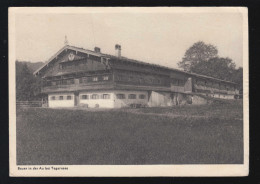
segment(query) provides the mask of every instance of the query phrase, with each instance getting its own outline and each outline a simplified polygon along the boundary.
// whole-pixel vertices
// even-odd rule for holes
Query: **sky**
[[[120,44],[122,49],[122,56],[147,62],[175,68],[184,55],[185,51],[196,42],[201,41],[207,44],[211,44],[216,46],[219,52],[219,57],[229,57],[235,62],[237,66],[242,66],[243,50],[243,32],[242,17],[241,13],[180,13],[182,12],[174,13],[143,13],[137,12],[133,13],[129,12],[123,13],[95,13],[28,13],[16,14],[15,19],[15,47],[16,59],[22,61],[32,61],[30,62],[46,61],[64,46],[64,40],[66,35],[70,46],[71,45],[92,50],[96,46],[101,48],[101,52],[114,55],[115,53],[115,44]]]

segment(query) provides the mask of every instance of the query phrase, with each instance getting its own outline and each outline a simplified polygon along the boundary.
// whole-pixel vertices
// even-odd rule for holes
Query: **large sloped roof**
[[[179,72],[185,74],[202,78],[210,79],[228,83],[236,84],[236,83],[229,81],[224,80],[208,76],[190,72],[186,72],[178,69],[168,67],[156,64],[153,64],[146,62],[133,59],[130,59],[126,57],[121,56],[120,58],[116,56],[99,52],[96,52],[88,49],[76,47],[76,46],[67,45],[62,48],[54,55],[42,66],[37,70],[34,72],[34,76],[35,75],[46,66],[55,58],[66,49],[70,49],[73,50],[87,54],[93,55],[95,56],[102,57],[110,59],[117,59],[134,63],[139,64],[165,69],[172,71]]]

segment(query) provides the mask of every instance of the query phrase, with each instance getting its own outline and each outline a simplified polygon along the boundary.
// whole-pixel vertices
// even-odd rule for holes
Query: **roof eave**
[[[40,70],[41,70],[50,63],[53,59],[57,57],[57,55],[58,55],[69,46],[67,45],[66,45],[63,47],[54,55],[41,67],[34,72],[34,73],[32,74],[37,75],[38,72],[39,74]]]
[[[107,59],[106,55],[100,53],[96,53],[93,51],[88,50],[81,48],[76,47],[68,45],[66,45],[62,48],[54,55],[42,66],[33,73],[35,75],[36,75],[46,66],[54,59],[62,52],[66,49],[68,49],[75,50],[75,51],[84,53],[89,55],[93,55],[99,57],[106,57]]]

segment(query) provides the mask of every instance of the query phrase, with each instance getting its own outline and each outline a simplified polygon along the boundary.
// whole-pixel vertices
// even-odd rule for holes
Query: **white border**
[[[247,176],[249,172],[249,100],[248,96],[249,92],[248,49],[248,10],[244,7],[209,7],[197,8],[193,7],[189,8],[158,7],[148,8],[144,7],[140,8],[118,7],[119,8],[110,7],[88,8],[62,7],[58,8],[50,7],[34,7],[30,8],[24,7],[13,7],[9,9],[9,91],[9,152],[10,176],[51,176],[55,177],[62,176],[77,176],[81,177],[86,176],[165,176]],[[144,13],[215,13],[241,13],[243,17],[243,81],[244,79],[243,86],[244,91],[243,95],[244,125],[244,164],[224,165],[226,164],[212,165],[207,164],[203,165],[67,165],[49,166],[45,165],[41,167],[68,167],[68,170],[52,171],[54,170],[46,171],[35,171],[31,170],[23,171],[17,169],[16,160],[16,114],[15,81],[15,29],[15,14],[28,13],[65,13],[69,14],[76,13],[138,13],[136,12]],[[28,167],[40,167],[39,165],[35,166],[27,166]]]

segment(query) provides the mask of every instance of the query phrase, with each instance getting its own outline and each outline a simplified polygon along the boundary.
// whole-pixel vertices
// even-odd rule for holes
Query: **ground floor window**
[[[98,94],[92,94],[91,99],[99,99],[99,98]]]
[[[59,96],[59,100],[63,100],[63,96]]]
[[[51,100],[55,100],[55,96],[51,96],[50,100],[51,98]]]
[[[139,97],[139,99],[145,99],[145,95],[144,94],[140,94]]]
[[[89,99],[88,96],[89,95],[81,95],[81,99]]]
[[[117,99],[125,99],[125,94],[118,94],[116,95]]]
[[[71,100],[72,98],[72,96],[67,96],[67,100]]]
[[[128,97],[128,99],[136,99],[136,95],[134,94],[129,94]]]
[[[110,99],[110,94],[103,94],[102,97],[104,99]]]

